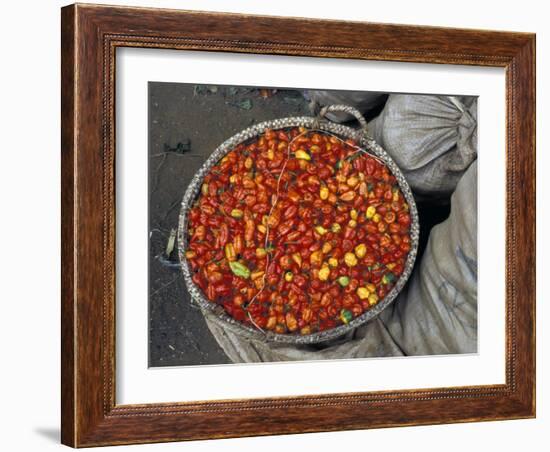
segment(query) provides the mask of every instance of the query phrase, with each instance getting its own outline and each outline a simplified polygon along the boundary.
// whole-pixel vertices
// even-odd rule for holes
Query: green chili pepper
[[[392,282],[395,280],[395,276],[393,273],[389,272],[383,275],[382,282],[383,284],[387,284]]]
[[[239,262],[235,261],[231,262],[229,262],[230,267],[232,271],[236,276],[241,277],[247,280],[250,276],[250,270],[243,264]]]
[[[345,276],[340,276],[337,281],[343,287],[349,286],[348,285],[350,281],[349,277]]]
[[[340,313],[340,317],[341,321],[345,324],[347,324],[352,320],[353,316],[352,312],[346,309],[342,309]]]

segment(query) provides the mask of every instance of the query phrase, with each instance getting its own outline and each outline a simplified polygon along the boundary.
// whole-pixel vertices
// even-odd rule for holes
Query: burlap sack
[[[463,173],[477,157],[477,99],[472,97],[437,96],[431,95],[396,95],[390,95],[381,114],[369,123],[369,133],[395,160],[404,174],[413,191],[417,194],[433,197],[448,197],[454,190]]]
[[[346,335],[327,343],[307,346],[277,344],[245,338],[224,328],[223,322],[209,312],[204,311],[206,322],[211,332],[220,346],[231,360],[235,363],[290,361],[362,358],[366,357],[399,356],[403,354],[398,346],[391,338],[383,322],[378,319],[372,320],[367,326],[363,326]]]
[[[461,179],[451,199],[451,212],[449,218],[432,229],[427,246],[420,263],[411,276],[409,283],[390,308],[382,313],[381,317],[392,337],[406,355],[465,353],[472,353],[477,351],[477,162],[474,162]]]

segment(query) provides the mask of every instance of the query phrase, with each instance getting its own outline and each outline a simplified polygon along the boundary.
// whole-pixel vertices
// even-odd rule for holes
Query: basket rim
[[[191,180],[183,197],[179,216],[177,241],[180,265],[191,300],[202,309],[212,313],[225,324],[229,330],[245,338],[260,340],[268,342],[302,345],[319,343],[340,337],[375,318],[394,301],[405,285],[411,274],[416,258],[419,239],[419,221],[417,207],[410,187],[401,171],[390,155],[363,130],[311,116],[295,116],[265,121],[242,130],[219,145],[203,164]],[[304,127],[332,133],[342,137],[355,139],[361,147],[371,152],[384,162],[396,178],[400,188],[409,206],[409,213],[411,217],[410,233],[411,239],[411,248],[407,256],[403,272],[388,294],[373,307],[346,324],[327,330],[306,335],[288,334],[280,334],[269,331],[264,332],[236,320],[227,314],[222,306],[208,300],[192,280],[192,272],[185,256],[188,244],[187,237],[188,213],[199,194],[203,179],[213,166],[236,146],[269,130],[280,130],[295,127]]]

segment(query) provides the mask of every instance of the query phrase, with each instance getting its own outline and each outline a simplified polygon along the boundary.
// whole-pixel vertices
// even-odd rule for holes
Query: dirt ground
[[[199,310],[192,305],[178,264],[177,243],[168,255],[166,252],[171,231],[177,228],[179,208],[183,195],[192,177],[216,147],[237,132],[258,122],[283,117],[310,114],[307,102],[298,90],[279,90],[275,93],[248,88],[150,82],[149,87],[149,229],[150,233],[149,252],[149,363],[150,367],[231,363],[209,331]],[[421,222],[421,252],[424,246],[431,227],[445,219],[449,213],[448,206],[432,206],[418,205]]]

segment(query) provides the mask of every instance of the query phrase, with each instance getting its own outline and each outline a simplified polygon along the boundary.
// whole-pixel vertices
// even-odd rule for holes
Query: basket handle
[[[319,116],[326,119],[325,117],[327,113],[332,112],[344,112],[349,114],[355,117],[359,123],[361,129],[365,135],[368,135],[368,129],[367,122],[363,116],[358,110],[353,107],[347,105],[337,104],[332,105],[327,105],[323,107],[319,112]]]

